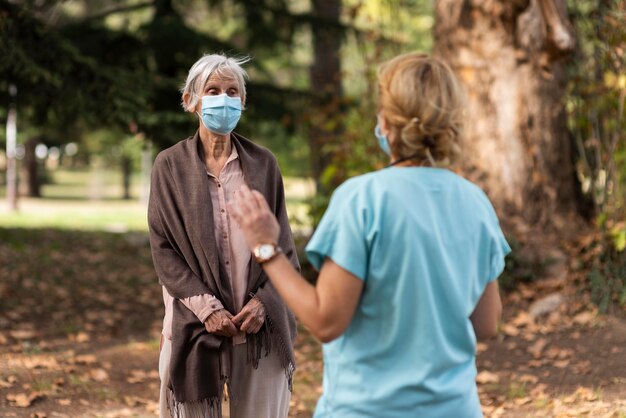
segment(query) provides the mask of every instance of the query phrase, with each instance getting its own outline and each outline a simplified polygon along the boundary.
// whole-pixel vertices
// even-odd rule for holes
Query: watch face
[[[266,259],[270,257],[274,254],[274,249],[272,245],[270,244],[264,244],[259,247],[259,257],[263,259]]]

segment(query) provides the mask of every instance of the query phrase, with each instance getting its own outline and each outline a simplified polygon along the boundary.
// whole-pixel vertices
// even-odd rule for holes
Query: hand
[[[253,297],[232,320],[233,323],[238,326],[240,330],[250,334],[256,334],[265,322],[265,310],[263,305],[257,297]]]
[[[209,333],[218,335],[226,337],[231,337],[235,336],[237,332],[237,328],[233,322],[233,316],[228,311],[224,309],[220,309],[211,313],[204,323],[206,329]]]
[[[232,202],[228,206],[229,212],[242,229],[242,232],[251,250],[252,250],[258,245],[264,243],[277,243],[280,231],[280,227],[276,218],[270,209],[263,195],[257,191],[252,191],[245,185],[235,192],[235,196]]]

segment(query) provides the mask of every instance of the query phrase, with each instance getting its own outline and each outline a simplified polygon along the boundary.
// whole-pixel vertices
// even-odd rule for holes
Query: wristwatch
[[[283,252],[281,248],[277,245],[272,243],[264,243],[258,245],[253,249],[253,253],[255,257],[257,262],[260,264],[266,263],[272,259],[277,255]]]

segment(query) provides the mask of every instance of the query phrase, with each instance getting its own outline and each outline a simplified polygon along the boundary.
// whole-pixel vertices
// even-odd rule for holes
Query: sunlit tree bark
[[[503,216],[526,225],[561,226],[565,218],[561,215],[575,213],[579,196],[565,114],[564,91],[566,81],[565,59],[575,48],[575,36],[567,14],[565,0],[439,0],[436,6],[435,43],[435,54],[445,59],[460,77],[468,95],[467,115],[469,120],[462,164],[463,172],[472,180],[483,186]]]

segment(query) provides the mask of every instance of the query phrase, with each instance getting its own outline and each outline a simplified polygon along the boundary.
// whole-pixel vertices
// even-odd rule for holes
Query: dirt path
[[[0,417],[62,418],[67,417],[157,417],[158,376],[157,371],[159,334],[162,311],[160,290],[152,269],[149,249],[145,240],[123,235],[61,231],[0,229],[0,413]],[[481,401],[487,417],[599,417],[626,418],[626,320],[622,317],[600,317],[575,295],[567,294],[568,284],[563,282],[552,287],[547,284],[522,286],[505,299],[505,320],[498,338],[479,346],[478,364]],[[321,390],[322,367],[320,346],[305,330],[301,330],[295,347],[298,363],[290,414],[291,418],[310,417]],[[563,293],[566,298],[557,308],[534,320],[528,313],[531,303],[555,292]]]

